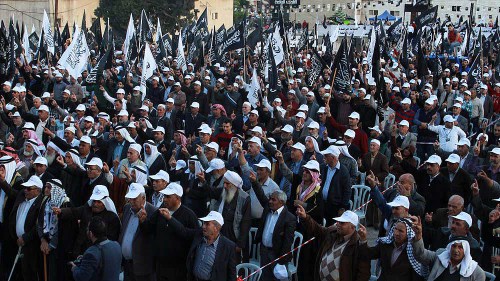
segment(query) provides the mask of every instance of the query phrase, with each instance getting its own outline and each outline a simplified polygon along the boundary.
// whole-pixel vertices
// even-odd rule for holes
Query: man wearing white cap
[[[182,91],[181,90],[181,86],[180,82],[175,82],[173,85],[173,91],[172,89],[168,95],[168,98],[170,98],[174,99],[174,105],[177,110],[181,110],[181,107],[186,104],[186,94]]]
[[[336,222],[335,227],[324,227],[320,225],[306,213],[302,206],[298,206],[296,212],[302,223],[302,225],[309,235],[320,239],[316,242],[320,244],[315,261],[310,263],[314,268],[312,280],[368,280],[370,277],[370,261],[359,254],[360,238],[356,230],[359,224],[359,218],[353,211],[345,211],[341,216],[333,218]]]
[[[125,98],[125,91],[123,88],[119,88],[116,92],[116,98],[111,97],[107,92],[104,87],[105,86],[100,86],[100,91],[102,91],[104,96],[106,100],[113,104],[115,104],[116,99],[117,100],[120,100],[123,105],[122,109],[127,110],[127,101]]]
[[[201,82],[196,80],[193,84],[193,88],[194,90],[192,94],[188,94],[187,97],[187,105],[191,105],[193,102],[197,102],[200,106],[200,113],[203,115],[207,116],[210,112],[208,97],[204,92],[203,94],[203,87]]]
[[[234,112],[235,112],[241,108],[243,101],[243,97],[241,93],[239,91],[239,87],[237,83],[228,83],[225,88],[225,90],[223,93],[223,99],[221,103],[221,104],[225,109],[228,115],[230,115]]]
[[[113,138],[106,142],[106,145],[101,145],[101,149],[105,149],[107,152],[106,162],[109,166],[113,166],[113,162],[116,160],[119,161],[126,158],[129,147],[133,140],[130,136],[126,128],[122,126],[116,126],[114,129],[114,138]]]
[[[234,119],[232,124],[233,126],[233,130],[238,134],[243,134],[244,132],[243,127],[249,119],[250,117],[250,113],[252,109],[251,103],[247,101],[242,104],[241,114],[237,114],[235,119]],[[267,100],[266,98],[266,102],[267,104]]]
[[[85,202],[90,197],[95,186],[99,185],[110,186],[104,176],[103,169],[104,165],[101,159],[97,157],[94,157],[87,162],[83,166],[85,167],[88,180],[85,178],[83,187],[81,191],[81,198],[78,198],[78,200],[73,200],[76,206],[81,206],[80,202]]]
[[[152,181],[153,193],[151,197],[151,204],[157,208],[161,207],[163,200],[164,195],[160,192],[167,187],[170,181],[170,177],[168,173],[162,170],[161,170],[155,175],[151,175],[150,177]]]
[[[446,167],[442,168],[440,171],[446,178],[447,176],[452,186],[451,190],[452,194],[456,195],[460,195],[465,201],[465,206],[468,206],[472,196],[472,192],[470,187],[472,183],[472,179],[469,173],[460,167],[461,158],[458,154],[452,153],[454,154],[450,154],[446,160]]]
[[[468,124],[469,122],[467,118],[463,116],[462,106],[461,104],[457,102],[458,103],[453,104],[450,115],[453,117],[455,126],[459,126],[464,132],[468,132]],[[476,124],[473,126],[477,126]]]
[[[426,99],[425,103],[423,108],[418,109],[413,120],[413,124],[418,127],[417,132],[417,142],[421,142],[417,144],[417,152],[418,156],[422,161],[426,159],[431,155],[434,154],[434,149],[431,143],[435,142],[436,138],[436,134],[428,129],[428,125],[433,124],[438,125],[441,119],[440,114],[435,112],[434,107],[434,101],[430,99]],[[437,117],[433,119],[434,115]]]
[[[36,233],[36,227],[43,196],[42,192],[43,184],[41,180],[36,176],[31,176],[27,182],[22,183],[23,190],[17,191],[11,188],[9,196],[16,197],[9,219],[9,225],[4,228],[10,230],[3,235],[11,234],[18,247],[22,247],[24,253],[28,258],[21,259],[22,267],[22,275],[24,280],[37,280],[38,270],[40,263],[39,257],[40,251],[40,240]],[[6,218],[7,214],[4,214],[4,223]]]
[[[438,116],[434,115],[428,127],[429,130],[438,134],[439,141],[434,144],[445,152],[451,153],[457,148],[457,144],[459,139],[466,138],[466,133],[461,129],[457,126],[454,126],[454,121],[455,121],[451,115],[446,115],[444,118],[445,125],[432,125],[437,117]]]
[[[120,231],[121,223],[117,214],[115,205],[109,196],[109,192],[105,185],[96,185],[93,190],[90,199],[83,205],[79,207],[67,208],[53,208],[54,214],[59,216],[59,219],[66,221],[71,221],[74,223],[79,223],[78,233],[73,248],[73,254],[75,258],[83,253],[88,247],[92,245],[92,241],[87,237],[87,231],[89,223],[93,217],[99,217],[107,224],[107,236],[109,240],[118,241]]]
[[[358,167],[360,172],[365,172],[368,174],[372,171],[378,179],[383,182],[385,178],[389,173],[388,159],[384,154],[379,153],[380,149],[380,141],[376,139],[372,139],[370,142],[370,152],[364,155],[358,162]]]
[[[334,129],[343,134],[350,130],[354,132],[355,136],[353,137],[352,144],[356,145],[361,151],[362,155],[368,152],[368,137],[366,133],[358,126],[360,118],[359,113],[355,112],[351,112],[348,116],[348,125],[343,125],[337,122],[330,113],[330,109],[326,107],[326,113],[328,117],[328,120]]]
[[[199,229],[197,217],[193,211],[181,203],[183,195],[183,187],[176,183],[170,183],[166,188],[160,191],[163,196],[161,208],[155,211],[141,210],[138,214],[141,223],[140,229],[150,234],[152,239],[149,243],[155,245],[152,250],[151,256],[155,258],[156,268],[156,278],[159,280],[185,280],[187,275],[186,268],[186,261],[191,242],[179,232],[175,231],[171,225],[174,224],[190,229]],[[152,261],[150,265],[154,265]]]
[[[131,183],[125,196],[128,201],[123,208],[122,226],[118,242],[120,243],[123,257],[124,276],[124,280],[153,280],[152,277],[154,271],[153,260],[153,249],[150,245],[153,235],[144,228],[139,226],[142,214],[147,219],[151,218],[156,209],[153,205],[146,201],[146,194],[143,185],[136,183]]]
[[[162,102],[163,102],[164,94],[165,89],[160,85],[159,81],[159,77],[155,76],[153,76],[151,80],[151,86],[147,88],[146,97],[147,98],[156,106]]]
[[[337,216],[344,210],[349,209],[349,202],[351,195],[351,185],[349,173],[345,167],[339,162],[340,151],[337,147],[333,145],[320,152],[324,155],[324,161],[326,165],[322,166],[321,170],[322,196],[325,205],[324,210],[324,217],[326,220],[326,225],[329,226],[333,224],[333,217]]]
[[[35,172],[35,175],[39,177],[42,181],[44,185],[49,180],[54,178],[54,175],[47,171],[48,166],[48,162],[46,158],[43,156],[38,156],[33,163],[33,167]]]

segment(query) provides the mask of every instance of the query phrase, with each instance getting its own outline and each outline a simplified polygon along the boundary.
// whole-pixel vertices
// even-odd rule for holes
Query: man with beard
[[[222,214],[224,221],[224,225],[221,230],[221,233],[236,244],[237,261],[241,261],[241,256],[247,245],[247,239],[251,224],[251,215],[250,196],[242,189],[243,181],[237,172],[230,171],[226,171],[223,177],[223,189],[219,189],[211,188],[209,196],[212,200],[210,207],[211,211],[217,211]],[[199,177],[200,182],[204,182],[204,176]],[[248,260],[248,257],[243,256],[243,260]]]
[[[143,208],[138,214],[140,222],[140,230],[152,234],[154,247],[153,254],[156,259],[156,273],[158,280],[185,280],[187,274],[185,265],[189,247],[189,242],[179,233],[174,231],[171,226],[172,220],[190,229],[199,229],[197,218],[193,211],[181,203],[183,194],[183,187],[175,183],[171,183],[164,189],[159,192],[163,194],[163,201],[160,209],[151,213]],[[169,209],[166,213],[164,208]]]
[[[147,173],[147,167],[145,163],[141,160],[141,156],[140,154],[142,149],[141,145],[140,145],[136,143],[132,143],[129,147],[127,154],[127,158],[122,160],[118,163],[118,161],[113,161],[114,171],[117,176],[121,178],[124,178],[124,171],[131,169],[129,168],[139,167],[143,168]]]
[[[92,195],[86,204],[82,206],[74,208],[62,208],[54,207],[53,210],[54,214],[58,216],[61,221],[71,221],[75,222],[79,221],[79,228],[73,248],[73,258],[75,258],[83,253],[92,243],[86,234],[87,234],[89,222],[95,217],[99,217],[107,224],[107,238],[113,241],[118,241],[120,230],[120,221],[113,202],[109,197],[108,189],[102,185],[97,185],[93,190]]]

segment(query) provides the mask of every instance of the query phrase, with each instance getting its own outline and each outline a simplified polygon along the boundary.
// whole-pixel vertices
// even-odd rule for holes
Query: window
[[[218,18],[218,13],[213,13],[212,15],[212,19],[215,20],[219,19]]]
[[[490,8],[489,6],[488,11],[491,11],[491,7]]]
[[[468,11],[469,9],[469,7],[465,7],[465,11]]]
[[[456,11],[456,6],[452,6],[452,11]]]
[[[494,17],[491,15],[489,15],[489,19],[492,19]]]
[[[482,16],[480,15],[478,15],[478,19],[481,19]]]

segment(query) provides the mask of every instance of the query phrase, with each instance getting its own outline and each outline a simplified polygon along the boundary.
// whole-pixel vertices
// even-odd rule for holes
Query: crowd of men
[[[0,280],[117,280],[122,271],[125,280],[155,280],[236,281],[236,265],[257,259],[261,267],[281,257],[263,270],[260,280],[286,280],[296,274],[299,280],[369,280],[373,275],[380,280],[485,280],[485,273],[500,265],[499,241],[500,225],[500,185],[497,177],[500,167],[500,81],[495,80],[496,53],[484,54],[484,76],[473,85],[468,85],[469,58],[443,58],[443,74],[416,76],[417,56],[410,58],[409,70],[380,61],[384,86],[369,80],[367,51],[355,52],[350,89],[334,91],[332,69],[324,68],[315,83],[308,85],[312,49],[290,50],[290,61],[278,66],[279,90],[269,90],[261,78],[260,99],[252,105],[247,98],[253,69],[261,56],[257,52],[245,58],[242,52],[232,52],[226,63],[188,64],[186,72],[179,70],[176,59],[169,56],[166,65],[147,81],[147,93],[140,92],[141,67],[124,72],[122,51],[114,52],[113,64],[95,84],[87,83],[88,70],[75,78],[58,65],[26,64],[17,58],[15,73],[3,81],[0,93],[0,221],[1,229]],[[295,233],[303,234],[303,242],[316,238],[300,249],[297,272],[291,272]],[[372,201],[366,209],[353,207],[364,189],[354,185],[366,185]],[[376,243],[367,242],[367,226],[379,231]],[[96,66],[97,58],[90,59],[89,68]],[[395,185],[384,184],[394,176]],[[249,239],[259,248],[255,254]],[[379,259],[375,269],[370,260]]]

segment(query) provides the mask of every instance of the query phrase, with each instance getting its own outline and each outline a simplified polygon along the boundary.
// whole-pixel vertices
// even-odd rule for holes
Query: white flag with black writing
[[[275,62],[277,66],[283,62],[284,58],[284,54],[283,43],[281,39],[280,32],[280,28],[276,27],[274,32],[270,38],[270,41],[273,52]]]
[[[184,72],[188,69],[187,68],[186,59],[184,55],[184,49],[181,36],[180,35],[178,39],[177,58],[177,67],[183,70],[181,71]]]
[[[142,74],[141,78],[140,89],[141,93],[146,94],[146,82],[153,74],[155,69],[157,69],[157,65],[148,43],[146,43],[144,55],[144,59],[142,65]]]
[[[248,92],[248,93],[247,97],[253,108],[257,108],[257,102],[259,101],[259,97],[260,85],[258,80],[256,68],[254,68],[253,71],[252,78]]]
[[[54,54],[54,49],[55,49],[54,45],[54,41],[53,34],[48,16],[45,10],[44,11],[44,12],[42,24],[42,28],[44,32],[44,38],[47,49],[51,54]]]
[[[25,26],[25,31],[23,35],[22,44],[24,50],[24,54],[26,58],[27,62],[26,62],[27,64],[32,61],[32,56],[30,48],[30,43],[29,39],[26,24]]]
[[[374,27],[371,32],[371,36],[370,43],[367,54],[367,58],[368,66],[369,69],[367,77],[369,82],[376,81],[375,79],[376,75],[372,74],[373,70],[372,68],[373,64],[372,62],[374,54],[376,39],[376,32]]]
[[[67,70],[68,70],[69,74],[75,78],[77,78],[86,67],[90,53],[89,47],[88,47],[85,34],[82,30],[77,28],[75,32],[75,36],[72,41],[70,45],[62,55],[58,63],[62,66]]]
[[[131,44],[131,40],[135,40],[135,30],[133,18],[132,14],[130,14],[130,17],[127,29],[127,31],[123,46],[123,52],[125,59],[125,61],[128,61],[128,52]]]

